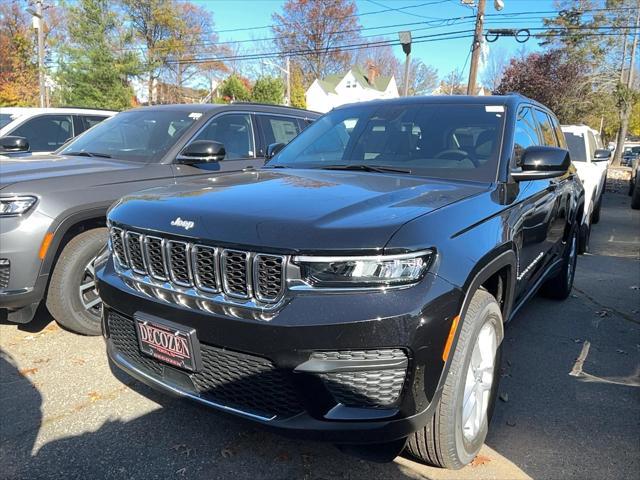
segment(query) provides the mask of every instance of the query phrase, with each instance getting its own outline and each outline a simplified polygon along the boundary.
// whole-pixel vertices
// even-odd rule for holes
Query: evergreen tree
[[[68,44],[62,48],[57,79],[60,89],[60,100],[62,104],[85,107],[104,108],[120,110],[131,106],[134,95],[127,78],[137,73],[138,62],[134,54],[123,49],[129,38],[128,34],[121,32],[119,27],[124,23],[109,0],[80,0],[68,8]]]
[[[262,77],[256,81],[253,87],[251,97],[253,101],[261,103],[272,104],[278,105],[283,103],[284,99],[284,86],[281,79],[272,77]]]
[[[247,82],[239,76],[234,74],[228,77],[221,85],[219,90],[220,94],[226,102],[235,101],[248,101],[251,97],[251,93]]]
[[[291,106],[299,108],[306,109],[306,92],[304,84],[304,81],[301,69],[298,65],[292,63],[291,68],[291,97],[290,102]]]

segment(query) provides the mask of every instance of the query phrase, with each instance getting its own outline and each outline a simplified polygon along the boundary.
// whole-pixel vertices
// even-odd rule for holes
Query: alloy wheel
[[[493,382],[497,344],[496,331],[493,323],[488,321],[482,326],[475,342],[466,376],[462,406],[462,425],[464,438],[468,441],[472,441],[476,438],[482,427],[487,416]]]
[[[101,313],[102,302],[98,294],[95,278],[95,271],[94,264],[95,258],[92,258],[86,266],[83,272],[83,275],[78,289],[81,302],[86,311],[92,315],[99,317]]]

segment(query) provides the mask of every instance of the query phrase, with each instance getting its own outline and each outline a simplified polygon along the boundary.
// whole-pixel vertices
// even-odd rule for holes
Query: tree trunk
[[[153,90],[153,75],[150,71],[149,75],[148,86],[148,105],[152,105],[153,104],[152,100]]]

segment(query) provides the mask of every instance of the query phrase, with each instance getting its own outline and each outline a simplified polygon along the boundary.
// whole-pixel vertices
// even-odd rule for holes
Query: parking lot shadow
[[[44,302],[41,302],[32,321],[25,324],[17,324],[18,330],[31,333],[37,333],[45,329],[50,324],[55,321],[48,311]],[[14,324],[8,320],[7,310],[0,310],[0,324]]]

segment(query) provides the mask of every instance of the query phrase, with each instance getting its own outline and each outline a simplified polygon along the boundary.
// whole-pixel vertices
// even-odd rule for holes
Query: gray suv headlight
[[[344,256],[336,257],[314,256],[298,256],[293,258],[293,263],[300,267],[302,279],[311,286],[321,288],[360,288],[401,286],[415,283],[420,280],[428,269],[433,253],[429,250],[406,254],[371,256]]]
[[[36,202],[38,198],[31,196],[15,196],[13,197],[8,197],[0,198],[0,216],[15,216],[25,214]]]

